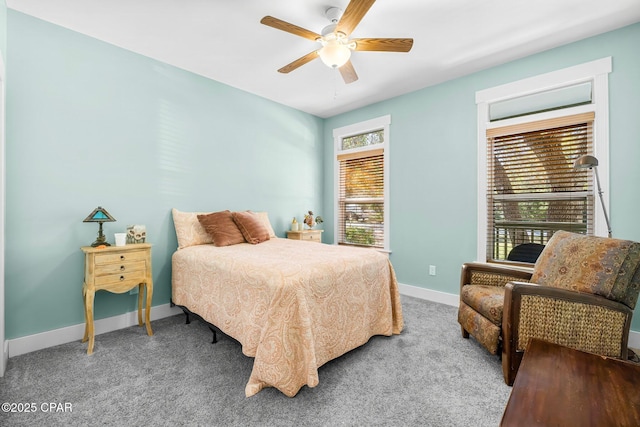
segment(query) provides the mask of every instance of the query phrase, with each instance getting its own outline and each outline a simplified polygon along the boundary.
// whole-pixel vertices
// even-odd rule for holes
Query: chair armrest
[[[503,334],[503,368],[505,379],[514,377],[529,339],[536,338],[584,351],[610,357],[627,359],[629,330],[633,311],[625,305],[597,295],[521,282],[509,282],[505,287],[502,330]],[[510,372],[504,371],[508,367]]]
[[[463,286],[471,284],[477,284],[497,286],[502,286],[511,281],[526,281],[530,280],[532,273],[531,269],[493,264],[473,262],[463,264],[461,272],[460,287],[461,292]]]

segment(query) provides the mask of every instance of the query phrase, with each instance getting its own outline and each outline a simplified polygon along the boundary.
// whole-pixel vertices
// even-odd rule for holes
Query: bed
[[[340,246],[273,237],[258,244],[242,243],[219,247],[209,243],[182,246],[172,255],[172,302],[186,308],[239,342],[245,355],[254,358],[252,372],[244,390],[247,397],[254,395],[265,387],[274,387],[292,398],[304,385],[315,387],[319,382],[318,367],[364,344],[373,336],[399,334],[404,326],[396,278],[388,257],[375,250]]]

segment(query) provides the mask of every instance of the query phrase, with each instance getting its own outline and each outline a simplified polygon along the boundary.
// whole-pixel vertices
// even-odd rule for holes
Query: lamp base
[[[112,246],[106,241],[106,237],[103,233],[103,222],[99,222],[99,227],[98,236],[96,240],[91,245],[91,247],[95,247],[103,245],[106,246]]]

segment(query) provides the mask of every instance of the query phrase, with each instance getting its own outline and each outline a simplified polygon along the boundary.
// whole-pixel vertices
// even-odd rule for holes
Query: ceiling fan
[[[317,42],[321,43],[322,47],[299,58],[279,69],[279,73],[288,73],[309,62],[319,57],[329,67],[339,69],[345,83],[351,83],[359,79],[350,60],[351,51],[358,51],[410,52],[413,44],[413,38],[360,38],[348,39],[350,35],[376,0],[351,0],[341,17],[340,8],[332,7],[325,12],[331,23],[322,30],[320,34],[270,16],[266,16],[259,21],[265,25]]]

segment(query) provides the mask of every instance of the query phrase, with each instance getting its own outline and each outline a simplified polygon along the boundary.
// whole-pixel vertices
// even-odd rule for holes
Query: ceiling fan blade
[[[260,23],[295,35],[315,41],[322,36],[311,31],[295,25],[270,16],[266,16],[261,19]]]
[[[356,42],[356,46],[355,50],[360,51],[377,51],[400,52],[408,52],[412,49],[413,42],[413,38],[359,38],[350,40]]]
[[[348,84],[356,81],[358,78],[357,74],[350,60],[349,61],[339,68],[339,70],[346,84]]]
[[[351,0],[349,4],[346,8],[336,27],[336,31],[341,32],[348,36],[350,35],[368,11],[375,1],[376,0]]]
[[[278,72],[283,73],[288,73],[313,60],[319,57],[317,51],[313,51],[301,57],[279,69]]]

